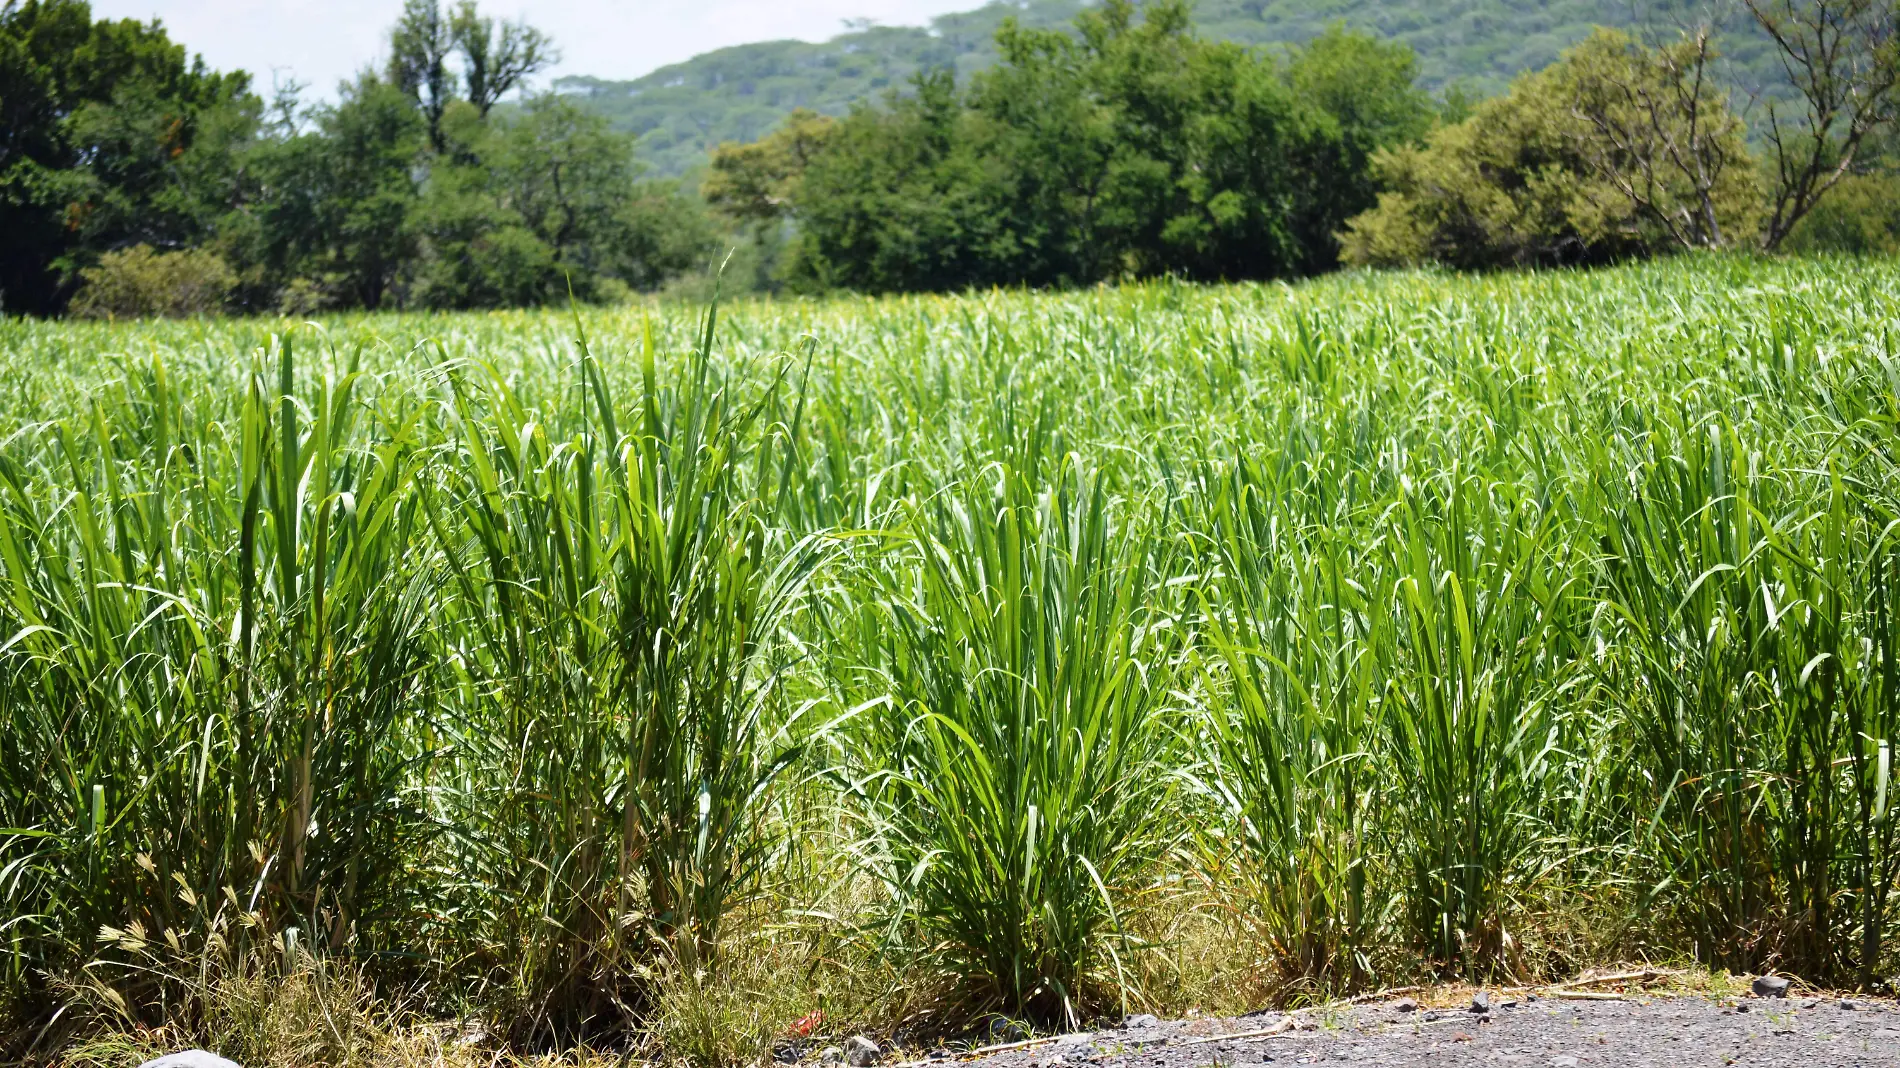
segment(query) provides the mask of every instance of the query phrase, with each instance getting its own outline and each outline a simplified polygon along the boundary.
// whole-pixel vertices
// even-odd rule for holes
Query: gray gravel
[[[1026,1049],[994,1054],[976,1063],[990,1068],[1220,1068],[1268,1063],[1278,1065],[1349,1061],[1369,1066],[1526,1066],[1530,1068],[1596,1068],[1600,1066],[1763,1066],[1767,1068],[1844,1068],[1848,1066],[1900,1066],[1900,1007],[1890,1001],[1854,1001],[1850,1009],[1838,998],[1712,1000],[1692,997],[1636,997],[1627,1001],[1512,1000],[1510,995],[1492,995],[1488,1013],[1441,1009],[1401,1012],[1393,1001],[1294,1017],[1309,1026],[1269,1037],[1225,1039],[1217,1036],[1272,1027],[1283,1018],[1271,1013],[1237,1019],[1155,1023],[1065,1038]]]

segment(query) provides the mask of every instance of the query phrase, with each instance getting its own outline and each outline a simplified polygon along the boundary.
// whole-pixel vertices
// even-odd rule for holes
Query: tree
[[[1771,100],[1767,106],[1766,143],[1772,181],[1768,216],[1762,229],[1762,245],[1775,250],[1824,196],[1852,172],[1857,156],[1870,137],[1893,126],[1900,103],[1900,7],[1891,0],[1743,0],[1752,17],[1776,45],[1786,75],[1803,102],[1800,116],[1784,124],[1781,105]]]
[[[1479,103],[1467,120],[1433,130],[1424,145],[1387,151],[1376,158],[1375,171],[1388,186],[1375,208],[1349,220],[1343,239],[1347,262],[1377,264],[1441,263],[1466,268],[1518,265],[1599,263],[1676,248],[1740,241],[1752,236],[1760,213],[1760,194],[1740,126],[1717,95],[1697,81],[1693,72],[1706,43],[1688,39],[1666,53],[1643,49],[1618,31],[1599,30],[1546,70],[1519,78],[1508,95]]]
[[[1429,96],[1417,86],[1418,60],[1410,47],[1347,31],[1337,24],[1293,53],[1285,78],[1294,97],[1314,112],[1319,128],[1307,135],[1308,156],[1300,161],[1296,172],[1307,182],[1308,202],[1296,225],[1295,236],[1301,250],[1300,269],[1308,272],[1338,265],[1338,233],[1351,217],[1374,206],[1381,187],[1371,161],[1383,149],[1419,142],[1432,129],[1435,107]]]
[[[438,153],[445,148],[442,127],[443,117],[451,102],[463,98],[485,118],[500,98],[557,60],[551,40],[524,22],[500,23],[480,14],[472,0],[463,0],[452,13],[445,12],[439,0],[405,0],[403,11],[391,33],[391,53],[387,78],[413,100],[425,115],[431,147]],[[451,58],[460,56],[460,73],[450,68]]]
[[[707,173],[701,185],[701,194],[709,205],[736,222],[756,224],[777,223],[789,213],[803,176],[832,133],[836,120],[801,107],[790,113],[777,129],[754,143],[725,142],[712,151]]]
[[[281,286],[295,285],[321,304],[376,308],[400,297],[419,247],[420,165],[427,147],[425,120],[402,89],[368,72],[344,87],[337,104],[316,109],[312,128],[261,148],[254,161],[261,187],[249,212],[256,218],[254,258]]]
[[[824,135],[797,142],[809,161],[790,165],[791,127],[754,146],[721,149],[708,191],[731,214],[774,219],[788,201],[799,227],[791,269],[805,284],[877,289],[946,288],[980,284],[1075,285],[1117,277],[1173,273],[1204,279],[1284,277],[1321,269],[1336,263],[1336,233],[1350,215],[1373,203],[1368,160],[1379,148],[1418,137],[1431,121],[1430,101],[1416,89],[1411,52],[1337,29],[1285,57],[1197,37],[1182,0],[1108,0],[1078,17],[1074,33],[1026,28],[1007,20],[996,36],[1001,61],[960,92],[946,74],[923,78],[913,96],[858,110]]]
[[[1797,253],[1836,252],[1889,256],[1900,255],[1900,175],[1875,171],[1848,175],[1805,215],[1788,237],[1783,248]]]
[[[423,113],[431,146],[439,153],[442,149],[441,119],[448,105],[455,97],[454,76],[447,65],[454,45],[450,20],[445,17],[438,0],[405,0],[403,11],[390,35],[391,49],[387,81],[413,100]]]
[[[0,235],[0,310],[48,315],[63,308],[84,268],[102,251],[142,242],[169,249],[203,239],[204,212],[192,207],[201,189],[177,192],[254,119],[256,102],[249,94],[246,74],[213,72],[172,42],[158,22],[94,21],[84,0],[10,0],[0,7]],[[217,146],[200,144],[209,129],[221,131]]]
[[[519,112],[502,121],[485,120],[471,103],[457,102],[445,115],[446,158],[434,165],[419,209],[418,230],[424,245],[418,253],[413,303],[435,307],[470,307],[541,303],[564,298],[570,290],[584,300],[599,295],[608,278],[630,287],[648,288],[698,262],[710,249],[710,231],[701,212],[669,183],[641,182],[631,137],[610,131],[603,118],[582,111],[570,101],[550,94],[531,98]]]
[[[1564,127],[1576,156],[1592,174],[1613,187],[1635,211],[1662,228],[1676,245],[1686,248],[1720,248],[1731,242],[1717,201],[1743,181],[1752,164],[1746,152],[1743,124],[1725,105],[1725,92],[1717,86],[1709,68],[1716,57],[1707,26],[1685,33],[1678,42],[1651,49],[1613,31],[1599,31],[1570,53],[1559,69],[1558,82],[1579,122]]]
[[[491,18],[479,14],[472,0],[461,0],[451,21],[451,36],[463,59],[467,98],[484,118],[503,95],[524,83],[527,78],[553,64],[557,56],[550,39],[522,21],[498,24]]]
[[[795,283],[809,289],[846,288],[867,291],[955,289],[995,281],[998,194],[995,175],[975,148],[969,120],[947,71],[918,75],[913,96],[892,98],[883,109],[862,105],[838,123],[809,165],[797,187],[794,211],[800,227],[788,271]]]

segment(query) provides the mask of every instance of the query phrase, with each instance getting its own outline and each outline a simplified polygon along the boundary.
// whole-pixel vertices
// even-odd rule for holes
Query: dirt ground
[[[1474,1013],[1468,1004],[1435,1008],[1397,999],[1292,1014],[1266,1013],[1240,1018],[1164,1022],[1137,1016],[1122,1028],[1047,1040],[990,1054],[973,1063],[992,1068],[1220,1068],[1266,1063],[1280,1065],[1346,1061],[1371,1066],[1525,1066],[1529,1068],[1595,1068],[1599,1066],[1762,1066],[1766,1068],[1845,1068],[1849,1066],[1900,1066],[1900,1006],[1891,1001],[1792,996],[1785,998],[1631,995],[1619,1000],[1579,1000],[1507,993],[1489,995],[1490,1011]]]

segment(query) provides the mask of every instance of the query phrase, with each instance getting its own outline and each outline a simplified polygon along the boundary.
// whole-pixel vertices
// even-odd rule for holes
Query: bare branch
[[[1754,21],[1776,46],[1784,72],[1803,102],[1803,115],[1792,130],[1784,128],[1779,107],[1769,102],[1766,142],[1772,156],[1775,184],[1761,243],[1774,250],[1819,200],[1850,172],[1863,143],[1873,133],[1894,123],[1900,96],[1900,54],[1896,54],[1896,21],[1900,19],[1900,7],[1891,0],[1742,0]]]
[[[452,37],[456,48],[462,55],[468,98],[484,117],[501,98],[528,78],[556,62],[558,57],[551,40],[543,33],[521,21],[497,24],[494,19],[479,14],[472,0],[462,0],[452,20]]]

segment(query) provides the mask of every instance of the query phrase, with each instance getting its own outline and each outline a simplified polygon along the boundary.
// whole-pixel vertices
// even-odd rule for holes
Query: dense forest
[[[534,303],[565,296],[606,297],[647,286],[704,259],[713,238],[702,213],[670,183],[642,180],[631,139],[556,94],[538,94],[498,115],[495,106],[547,64],[551,43],[529,26],[495,21],[467,2],[447,11],[434,0],[410,0],[390,34],[388,61],[342,86],[334,100],[307,104],[292,91],[264,101],[243,72],[212,72],[154,22],[95,20],[84,0],[29,0],[0,6],[0,111],[0,311],[56,313],[77,295],[79,309],[105,313],[236,309],[306,312],[335,307],[461,307]]]
[[[1893,5],[1882,0],[1744,0],[1747,25],[1595,30],[1495,95],[1434,81],[1406,40],[1334,24],[1299,44],[1257,48],[1203,33],[1184,0],[1106,0],[1059,26],[1004,18],[990,38],[995,61],[964,74],[957,63],[925,68],[835,116],[800,107],[758,140],[719,144],[699,182],[654,177],[639,140],[569,94],[536,86],[554,45],[531,26],[487,17],[471,1],[407,0],[383,61],[314,104],[287,90],[264,100],[243,73],[211,71],[154,22],[95,20],[84,0],[10,0],[0,15],[0,310],[11,314],[311,313],[344,308],[467,308],[614,300],[663,288],[700,296],[715,273],[729,290],[895,292],[994,286],[1059,287],[1164,275],[1206,280],[1297,278],[1349,264],[1483,267],[1596,264],[1692,249],[1900,251],[1900,188],[1893,134],[1900,77]],[[1743,35],[1782,70],[1779,93],[1759,99],[1735,90],[1728,47]]]

